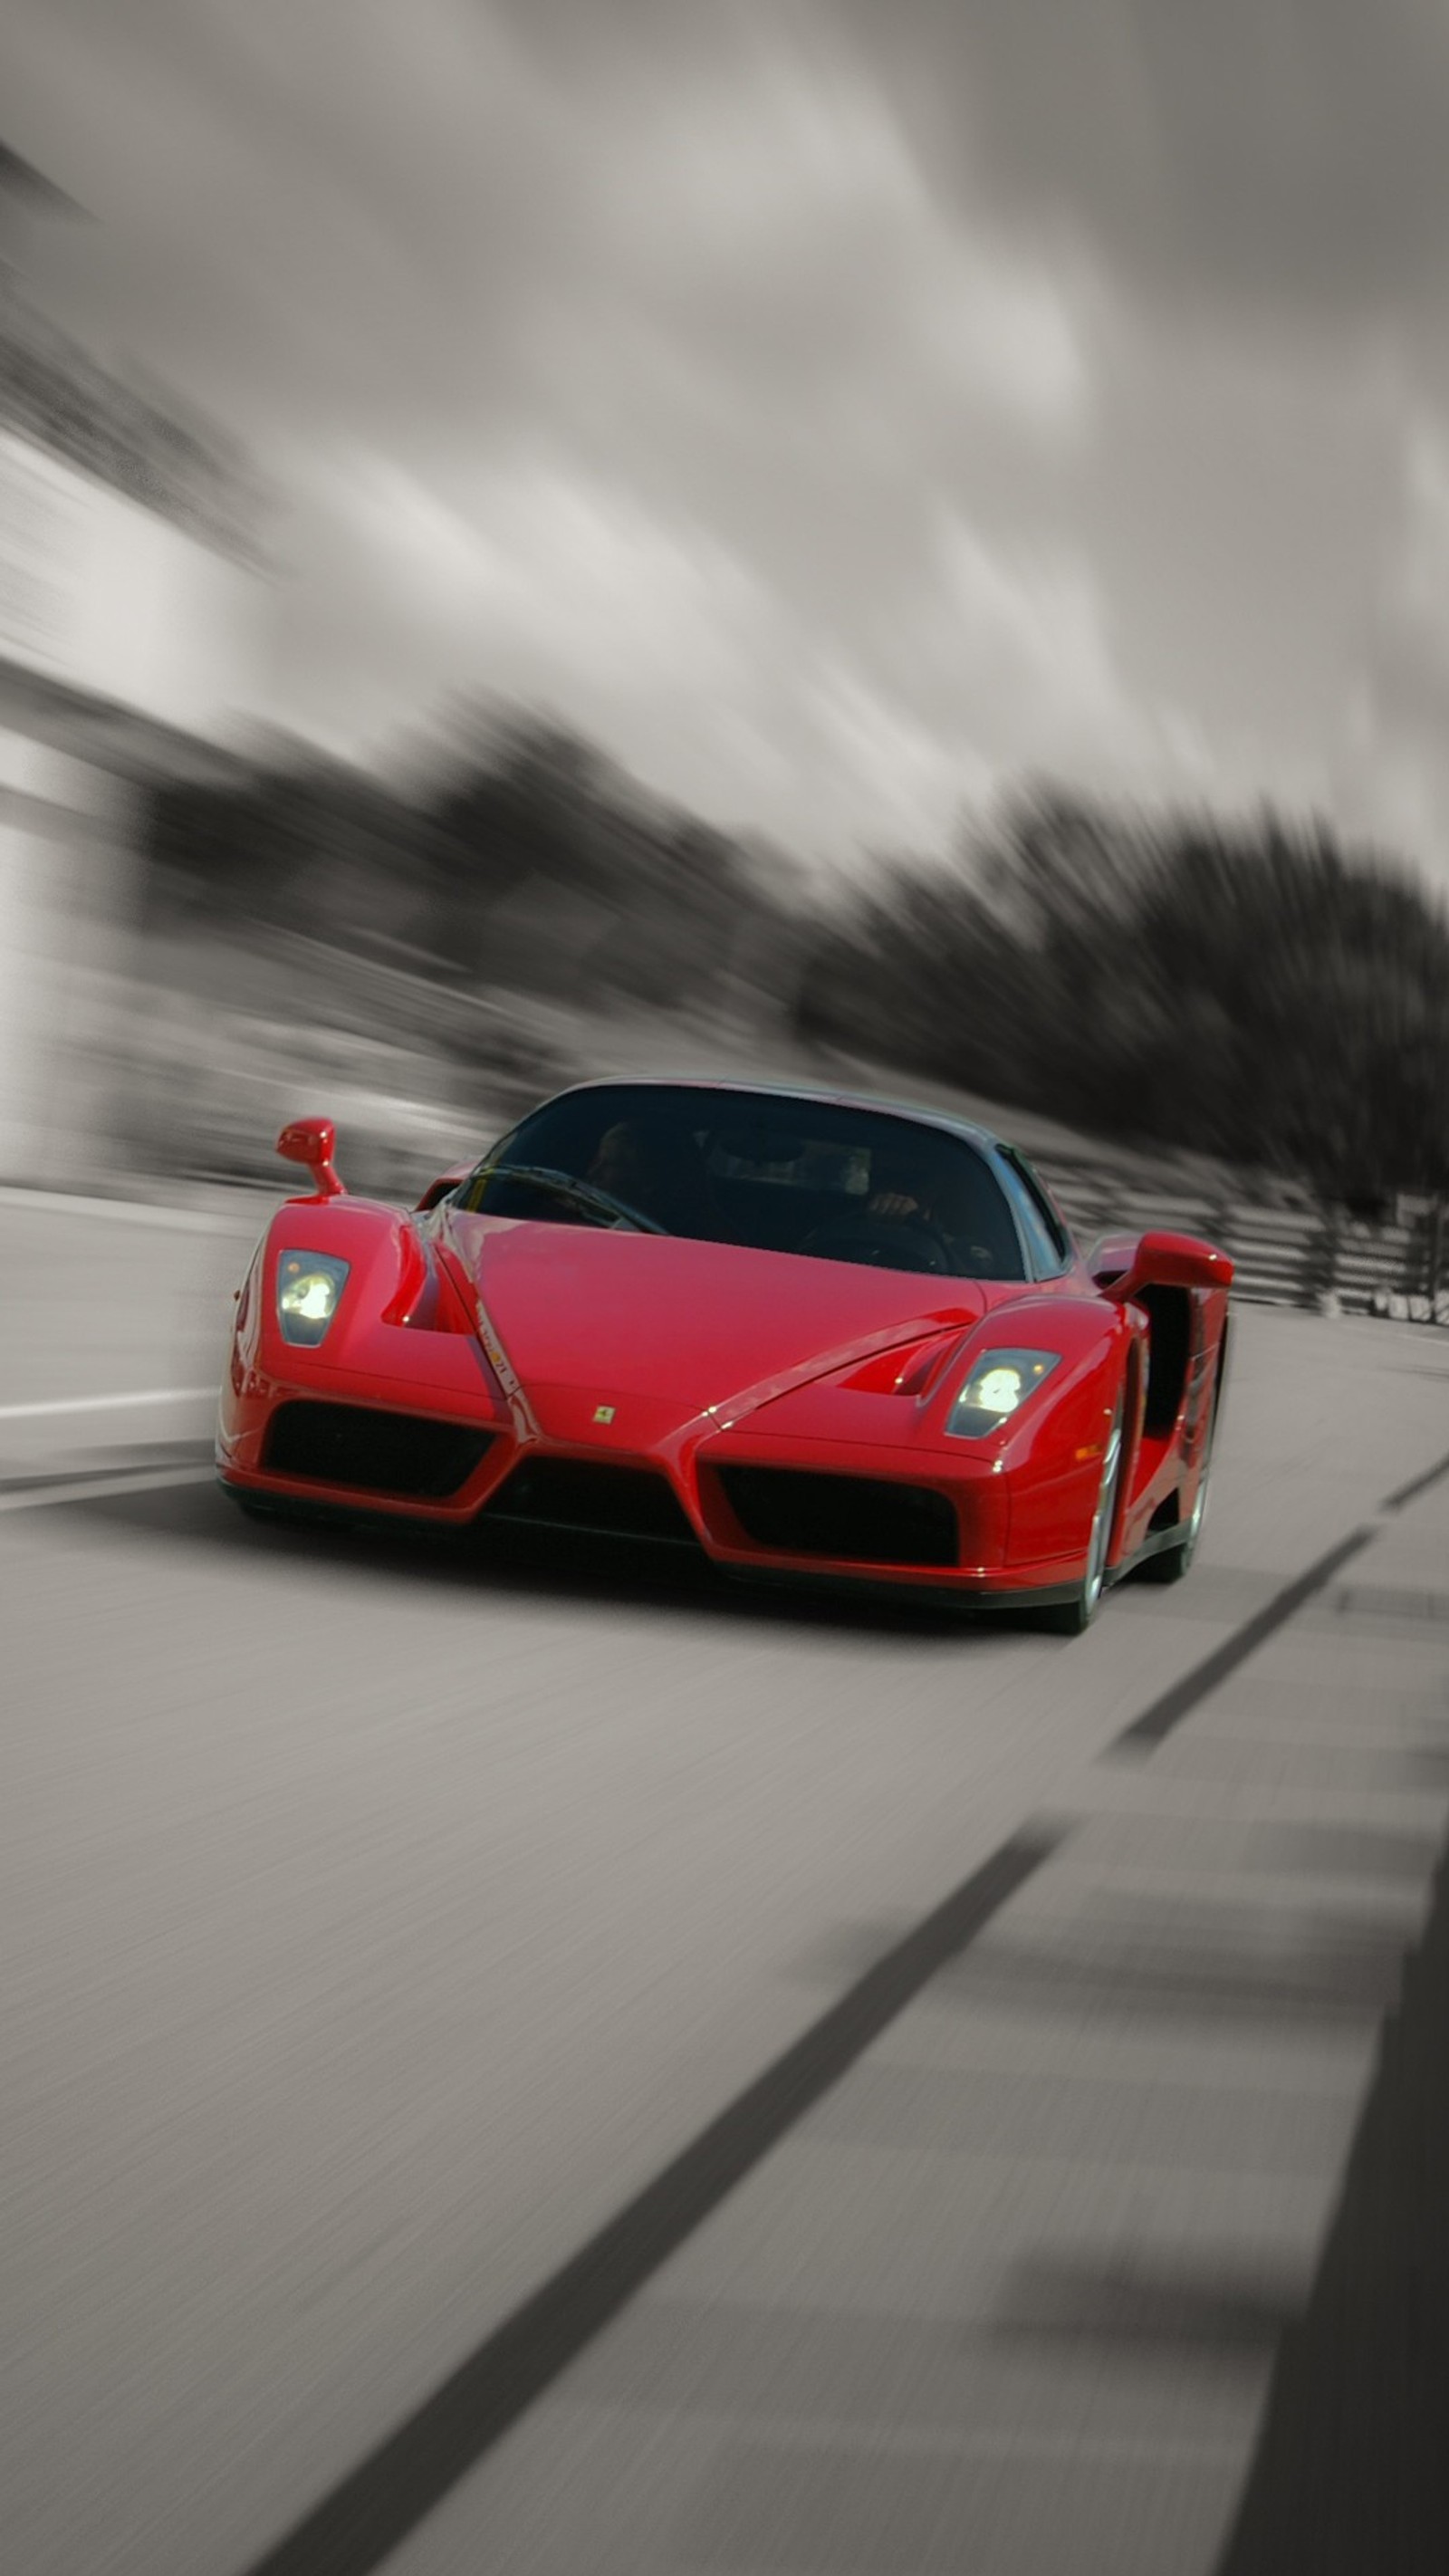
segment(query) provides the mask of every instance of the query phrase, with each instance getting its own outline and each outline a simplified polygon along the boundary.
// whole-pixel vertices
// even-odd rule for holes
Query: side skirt
[[[1182,1524],[1178,1522],[1148,1534],[1128,1559],[1116,1566],[1108,1569],[1104,1578],[1104,1588],[1109,1590],[1130,1577],[1149,1559],[1167,1551],[1182,1540]],[[1044,1594],[1039,1597],[1045,1602],[1048,1596]]]

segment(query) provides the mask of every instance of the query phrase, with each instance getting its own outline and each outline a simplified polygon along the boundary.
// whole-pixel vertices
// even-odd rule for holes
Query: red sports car
[[[1012,1148],[949,1114],[854,1097],[736,1083],[607,1081],[573,1087],[532,1112],[478,1164],[442,1176],[410,1212],[347,1194],[335,1174],[331,1122],[307,1119],[283,1131],[278,1152],[311,1168],[314,1187],[271,1219],[240,1294],[216,1442],[219,1477],[240,1506],[258,1512],[386,1515],[431,1524],[523,1524],[683,1543],[730,1572],[936,1591],[978,1608],[1030,1609],[1069,1634],[1089,1624],[1107,1587],[1134,1568],[1166,1581],[1187,1571],[1199,1535],[1226,1352],[1231,1261],[1211,1245],[1166,1231],[1107,1239],[1085,1260],[1041,1180]]]

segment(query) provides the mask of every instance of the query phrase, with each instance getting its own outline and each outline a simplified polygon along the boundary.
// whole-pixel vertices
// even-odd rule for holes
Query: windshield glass
[[[455,1194],[455,1205],[491,1214],[562,1224],[627,1223],[631,1210],[672,1234],[893,1269],[1018,1280],[1026,1275],[1021,1243],[1004,1191],[983,1157],[966,1140],[891,1113],[740,1090],[618,1084],[567,1093],[524,1119]],[[586,1185],[576,1201],[542,1182],[549,1173]],[[499,1165],[529,1166],[535,1178],[513,1177]]]

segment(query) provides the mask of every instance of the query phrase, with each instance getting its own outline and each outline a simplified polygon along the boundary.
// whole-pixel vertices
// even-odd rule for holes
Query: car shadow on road
[[[1047,2346],[1144,2354],[1160,2353],[1220,2366],[1241,2358],[1253,2363],[1274,2347],[1287,2324],[1303,2310],[1309,2283],[1287,2265],[1278,2274],[1265,2262],[1195,2260],[1185,2251],[1174,2259],[1134,2251],[1096,2260],[1083,2254],[1036,2250],[1021,2255],[1010,2267],[986,2332],[998,2346]]]
[[[972,2010],[1141,2026],[1161,2025],[1183,2034],[1217,2025],[1325,2027],[1372,2022],[1394,2008],[1410,1933],[1399,1909],[1336,1908],[1323,1903],[1247,1906],[1241,1901],[1195,1895],[1170,1899],[1120,1890],[1089,1896],[1060,1918],[993,1931],[965,1956],[944,1966],[935,1986],[939,1998]]]
[[[694,1549],[562,1532],[447,1530],[250,1521],[217,1490],[194,1485],[79,1497],[66,1508],[75,1521],[166,1547],[208,1552],[233,1563],[319,1570],[375,1588],[378,1582],[476,1592],[481,1598],[634,1609],[673,1608],[728,1625],[812,1629],[892,1641],[953,1641],[962,1647],[1013,1638],[1023,1647],[1050,1644],[1024,1613],[977,1616],[950,1603],[890,1599],[772,1579],[742,1580],[729,1577]]]

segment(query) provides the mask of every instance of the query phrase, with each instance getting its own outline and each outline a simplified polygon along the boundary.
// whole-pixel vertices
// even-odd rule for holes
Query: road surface
[[[0,1806],[6,2190],[0,2523],[14,2576],[211,2576],[385,2563],[308,2516],[360,2471],[359,2511],[398,2523],[384,2562],[403,2570],[864,2570],[1207,2569],[1243,2482],[1280,2322],[1307,2294],[1403,1954],[1417,1938],[1448,1800],[1444,1484],[1379,1510],[1449,1454],[1449,1336],[1244,1309],[1205,1540],[1186,1585],[1123,1588],[1080,1642],[758,1598],[612,1561],[505,1559],[254,1529],[188,1465],[226,1298],[259,1220],[190,1229],[105,1220],[123,1253],[117,1293],[73,1267],[85,1219],[36,1209],[7,1228],[14,1331],[0,1403],[0,1567],[6,1788]],[[985,1869],[980,1935],[865,2030],[796,2112],[776,2085],[671,2247],[631,2219],[617,2320],[589,2341],[570,2290],[520,2416],[470,2467],[438,2415],[393,2436],[763,2075]],[[989,1893],[1002,1850],[1028,1854],[1016,1893]],[[47,1412],[125,1394],[135,1407]]]

